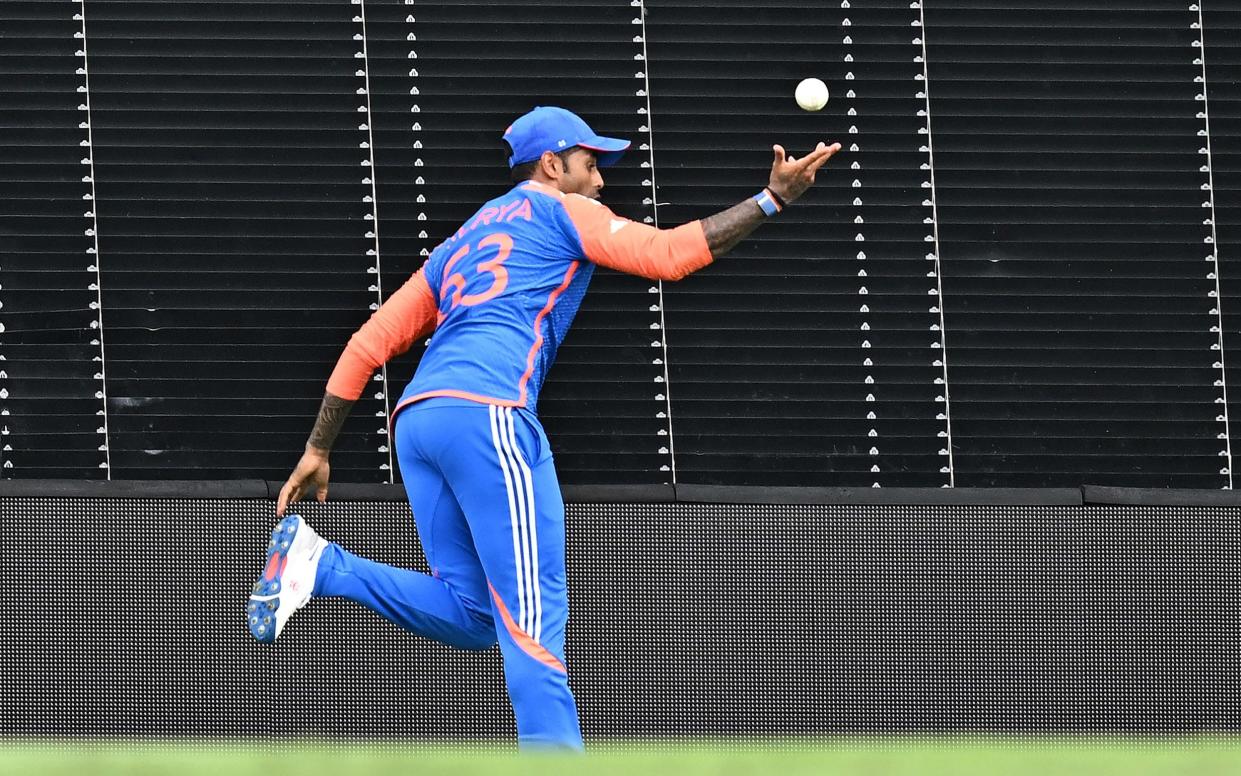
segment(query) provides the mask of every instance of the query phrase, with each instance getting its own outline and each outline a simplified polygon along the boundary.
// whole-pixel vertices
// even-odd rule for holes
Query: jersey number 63
[[[474,273],[489,273],[493,278],[490,287],[479,293],[465,294],[464,292],[469,280],[460,272],[450,274],[457,263],[470,254],[472,246],[468,243],[458,248],[445,264],[444,273],[447,277],[441,288],[440,302],[449,301],[448,309],[439,311],[438,318],[440,323],[454,309],[459,306],[477,306],[497,296],[506,288],[508,281],[508,273],[502,264],[509,258],[514,244],[511,236],[502,232],[496,232],[485,237],[479,241],[477,248],[480,252],[494,245],[499,249],[495,257],[478,263],[474,269]]]

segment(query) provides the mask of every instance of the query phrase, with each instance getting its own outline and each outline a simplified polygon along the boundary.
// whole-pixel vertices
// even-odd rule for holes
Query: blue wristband
[[[771,195],[765,188],[758,194],[753,197],[763,211],[768,217],[773,216],[781,211],[781,206]]]

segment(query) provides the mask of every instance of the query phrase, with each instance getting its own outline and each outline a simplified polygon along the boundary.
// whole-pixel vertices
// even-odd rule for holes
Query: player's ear
[[[540,158],[540,164],[546,176],[553,179],[559,178],[562,172],[560,168],[560,160],[558,156],[551,151],[544,151]]]

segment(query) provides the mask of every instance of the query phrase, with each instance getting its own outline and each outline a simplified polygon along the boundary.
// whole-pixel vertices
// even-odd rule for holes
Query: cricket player
[[[409,631],[461,649],[484,650],[499,642],[521,748],[582,748],[582,736],[565,666],[566,590],[564,509],[551,449],[535,411],[539,392],[598,265],[658,281],[675,281],[711,263],[805,192],[840,144],[822,144],[799,160],[777,145],[767,188],[717,215],[666,230],[621,218],[597,200],[604,184],[600,169],[616,164],[631,143],[597,135],[579,116],[559,107],[538,107],[515,120],[503,134],[515,187],[488,202],[433,250],[426,262],[350,339],[328,381],[322,405],[300,461],[279,494],[277,515],[283,517],[272,533],[263,572],[251,591],[247,612],[250,632],[262,642],[275,641],[291,615],[314,597],[340,596],[358,602]],[[284,515],[289,504],[312,492],[323,502],[328,494],[329,454],[345,417],[376,369],[429,334],[433,335],[413,378],[393,411],[392,439],[430,575],[388,566],[360,557],[319,537],[299,515]]]

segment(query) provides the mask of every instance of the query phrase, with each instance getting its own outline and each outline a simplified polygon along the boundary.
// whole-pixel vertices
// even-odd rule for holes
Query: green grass
[[[392,774],[427,776],[555,776],[559,774],[614,776],[744,776],[759,774],[778,776],[1040,776],[1208,776],[1241,775],[1241,740],[1213,737],[1075,741],[1006,739],[986,742],[946,739],[939,742],[890,740],[804,741],[594,744],[585,756],[550,754],[519,755],[510,750],[491,751],[443,746],[431,748],[415,744],[400,752],[379,747],[311,742],[279,753],[262,744],[157,743],[150,741],[86,743],[14,742],[0,743],[0,774],[6,776],[222,776],[376,776]]]

